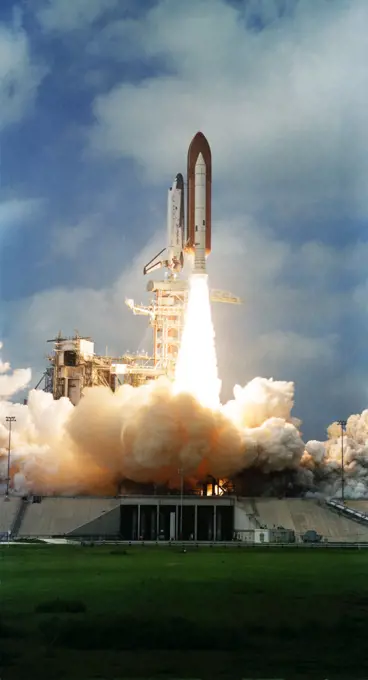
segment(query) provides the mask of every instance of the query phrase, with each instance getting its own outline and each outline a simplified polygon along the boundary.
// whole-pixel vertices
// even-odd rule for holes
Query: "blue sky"
[[[258,375],[296,381],[296,415],[302,419],[307,438],[320,438],[331,421],[365,409],[367,401],[367,300],[368,128],[366,122],[368,84],[366,27],[368,6],[365,0],[237,0],[149,1],[136,3],[131,0],[43,0],[12,2],[3,0],[0,9],[0,282],[1,290],[0,331],[5,359],[20,367],[33,366],[35,384],[43,370],[47,339],[61,329],[70,335],[76,329],[95,338],[97,350],[118,353],[138,347],[149,349],[149,335],[143,319],[131,317],[124,298],[146,299],[142,267],[165,243],[166,191],[177,171],[185,172],[187,146],[198,128],[209,138],[213,155],[213,251],[209,263],[212,287],[230,290],[244,298],[243,308],[214,308],[220,372],[227,398],[235,381],[241,384]]]

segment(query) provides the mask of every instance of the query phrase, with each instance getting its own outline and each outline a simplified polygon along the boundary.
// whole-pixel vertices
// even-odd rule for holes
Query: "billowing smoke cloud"
[[[302,491],[339,495],[341,488],[341,428],[335,423],[328,430],[329,438],[326,443],[311,441],[304,445],[298,429],[300,422],[291,416],[294,400],[294,383],[256,378],[244,387],[235,386],[233,400],[217,410],[202,407],[191,394],[175,394],[171,383],[162,378],[137,389],[125,384],[115,393],[104,387],[89,388],[76,408],[65,398],[54,401],[52,395],[34,390],[30,391],[27,406],[0,399],[0,479],[6,477],[8,434],[6,415],[15,415],[12,432],[11,471],[14,489],[21,492],[30,491],[43,494],[115,493],[123,480],[180,486],[180,469],[189,483],[205,480],[208,475],[222,478],[240,476],[246,480],[257,480],[259,494],[259,480],[264,479],[264,489],[274,488],[280,494],[280,484]],[[353,497],[368,495],[368,411],[349,417],[344,438],[346,493]],[[1,364],[3,372],[9,372],[9,366]],[[250,492],[249,483],[244,486]],[[20,373],[15,371],[10,378]]]
[[[368,410],[364,410],[360,415],[352,415],[348,418],[345,432],[342,438],[341,425],[334,422],[328,429],[328,440],[323,443],[316,441],[307,442],[306,449],[301,462],[302,466],[314,473],[313,477],[315,488],[320,489],[328,496],[341,496],[342,451],[344,451],[344,475],[345,495],[350,498],[360,498],[368,496]]]
[[[67,399],[53,400],[52,395],[34,389],[30,392],[27,406],[0,401],[0,451],[3,455],[2,470],[5,474],[8,433],[5,420],[6,415],[15,415],[16,421],[13,425],[11,462],[15,489],[45,493],[64,493],[107,491],[115,489],[119,481],[127,479],[142,483],[179,485],[179,469],[192,484],[209,476],[226,477],[253,466],[265,471],[282,469],[286,466],[298,468],[305,448],[298,432],[289,415],[293,401],[293,385],[286,383],[256,379],[244,389],[236,388],[234,401],[217,411],[201,406],[191,394],[175,394],[171,383],[163,378],[137,389],[125,384],[115,393],[104,387],[89,388],[76,408]]]
[[[11,367],[9,363],[4,363],[2,360],[0,354],[0,398],[10,397],[23,389],[29,385],[31,378],[31,369],[18,369],[10,373]],[[2,344],[0,341],[0,351],[2,348]]]

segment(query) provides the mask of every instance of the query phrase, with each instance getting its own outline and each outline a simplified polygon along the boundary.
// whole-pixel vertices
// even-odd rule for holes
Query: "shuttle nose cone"
[[[176,176],[175,181],[176,186],[179,190],[183,190],[184,186],[184,182],[183,175],[180,173],[179,172]]]

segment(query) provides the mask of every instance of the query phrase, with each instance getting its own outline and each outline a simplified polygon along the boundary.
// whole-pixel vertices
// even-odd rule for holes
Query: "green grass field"
[[[133,548],[54,546],[0,546],[0,680],[18,678],[120,678],[124,677],[201,678],[362,678],[368,676],[368,551],[303,550],[195,549],[183,553],[177,548]]]

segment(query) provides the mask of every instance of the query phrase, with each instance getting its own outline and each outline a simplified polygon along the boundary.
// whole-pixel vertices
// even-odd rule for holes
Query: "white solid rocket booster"
[[[194,261],[194,274],[206,273],[206,165],[202,153],[199,153],[195,167],[195,211],[195,238]]]

